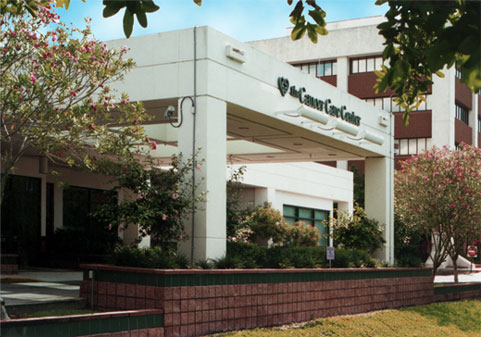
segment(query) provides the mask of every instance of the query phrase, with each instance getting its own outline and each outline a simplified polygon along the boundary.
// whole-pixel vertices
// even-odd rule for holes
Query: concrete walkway
[[[475,273],[459,274],[458,276],[459,282],[462,283],[469,283],[474,282],[481,283],[481,272],[473,272]],[[435,278],[434,282],[437,283],[454,283],[454,275],[436,275]]]
[[[4,299],[6,308],[9,314],[20,314],[34,311],[55,309],[60,308],[77,308],[85,306],[85,301],[81,301],[79,297],[79,285],[83,276],[82,272],[67,270],[45,269],[33,269],[20,270],[18,274],[14,275],[2,275],[2,279],[0,291],[0,295]]]

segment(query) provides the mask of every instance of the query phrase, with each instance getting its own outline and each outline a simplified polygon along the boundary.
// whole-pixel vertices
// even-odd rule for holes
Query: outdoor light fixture
[[[359,141],[365,140],[376,144],[381,145],[384,143],[384,138],[381,136],[370,131],[366,130],[362,130],[356,138],[348,137],[349,139]]]
[[[364,133],[363,138],[366,140],[376,144],[381,145],[384,143],[384,139],[383,137],[371,132],[367,130],[365,130]]]
[[[242,64],[246,62],[246,55],[245,51],[241,50],[230,45],[227,45],[226,48],[226,56],[231,59],[237,62]]]
[[[358,127],[352,124],[345,122],[341,120],[337,120],[337,122],[335,126],[336,129],[344,132],[354,136],[357,136],[359,129]]]
[[[327,114],[319,112],[313,109],[307,108],[306,106],[302,105],[296,111],[299,115],[303,117],[319,123],[326,124],[328,123],[330,119]]]

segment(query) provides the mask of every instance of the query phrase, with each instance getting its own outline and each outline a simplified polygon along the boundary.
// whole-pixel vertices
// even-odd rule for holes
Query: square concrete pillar
[[[394,162],[392,158],[386,157],[378,158],[366,158],[365,163],[365,205],[367,217],[377,220],[382,225],[384,225],[384,239],[386,242],[385,246],[377,252],[375,257],[392,265],[394,264],[394,214],[393,201],[394,195],[393,191],[394,167]]]
[[[197,97],[197,107],[195,115],[191,113],[190,103],[186,99],[183,109],[183,125],[179,128],[178,139],[178,151],[186,158],[191,158],[193,149],[193,133],[194,117],[196,118],[195,125],[195,143],[194,148],[198,151],[197,158],[199,165],[194,171],[196,184],[200,184],[197,193],[205,191],[206,195],[203,202],[199,203],[194,216],[193,229],[191,219],[186,220],[185,227],[190,240],[180,243],[179,249],[183,254],[196,260],[215,259],[225,255],[226,249],[226,102],[207,96]]]
[[[437,75],[433,75],[432,98],[431,100],[432,104],[431,110],[435,113],[432,113],[432,145],[440,148],[446,145],[453,149],[455,145],[455,71],[453,66],[449,69],[442,69],[445,76],[444,78],[437,77]]]

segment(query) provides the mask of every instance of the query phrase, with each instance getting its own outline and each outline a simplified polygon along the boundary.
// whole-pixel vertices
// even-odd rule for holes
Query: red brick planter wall
[[[137,268],[126,268],[111,266],[90,265],[83,268],[95,271],[94,280],[93,302],[97,309],[133,309],[156,308],[163,310],[165,336],[194,336],[223,331],[277,325],[288,323],[306,321],[315,318],[335,315],[360,313],[375,310],[431,303],[434,297],[433,290],[433,279],[428,269],[347,269],[241,270],[152,270]],[[92,280],[84,280],[81,285],[81,295],[90,301]],[[127,276],[122,279],[121,271],[127,272]]]
[[[11,274],[18,274],[18,265],[17,261],[18,255],[16,254],[1,254],[0,259],[0,273],[4,275]]]
[[[435,301],[438,302],[451,301],[473,299],[481,299],[481,283],[466,283],[464,284],[452,284],[440,286],[434,288]]]

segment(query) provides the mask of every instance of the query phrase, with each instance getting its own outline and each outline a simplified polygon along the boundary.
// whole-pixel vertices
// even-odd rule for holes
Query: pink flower
[[[35,84],[37,80],[37,78],[36,78],[34,73],[32,71],[30,78],[31,82]]]
[[[69,89],[69,93],[73,96],[75,97],[77,94],[75,90]]]
[[[201,167],[199,164],[196,168],[197,171],[201,171]]]
[[[151,144],[151,148],[152,150],[156,150],[157,148],[157,143],[154,141],[152,141]]]
[[[167,214],[163,214],[162,216],[162,220],[165,221],[168,219],[168,215]]]
[[[172,198],[175,199],[173,200],[178,199],[179,195],[176,193],[175,192],[172,196]]]
[[[89,124],[89,129],[92,130],[96,129],[95,128],[95,125],[91,124],[90,126]]]

